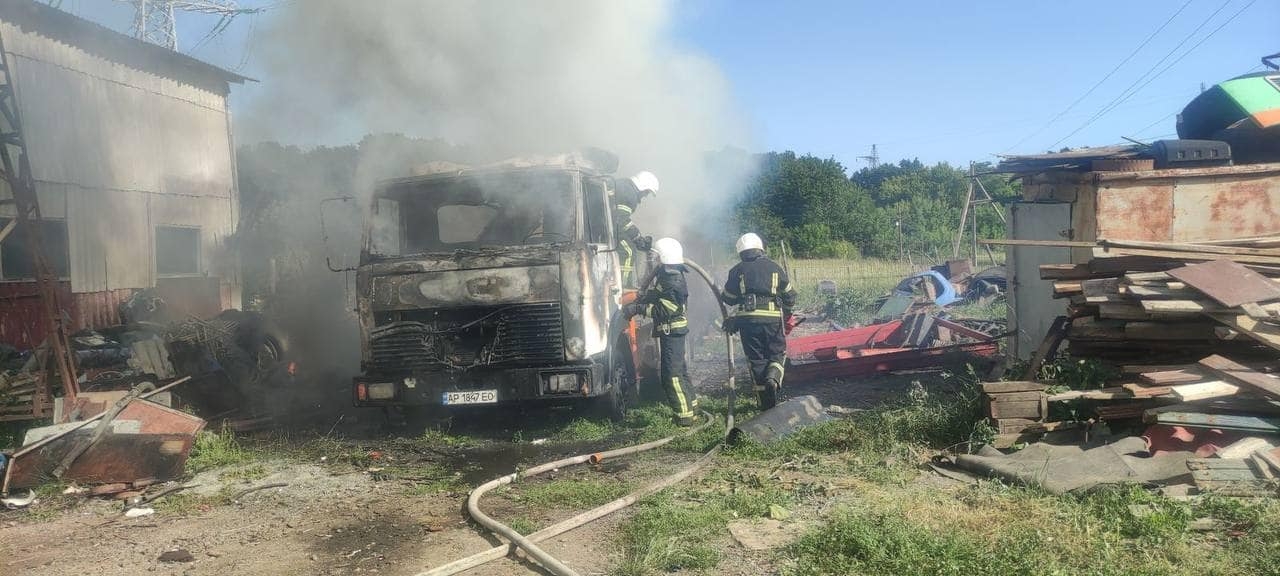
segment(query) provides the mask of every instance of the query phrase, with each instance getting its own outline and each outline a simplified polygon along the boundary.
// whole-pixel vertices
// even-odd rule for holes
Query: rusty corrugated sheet
[[[34,282],[0,282],[0,342],[22,350],[29,349],[39,344],[45,338],[40,317],[42,312]],[[132,294],[133,290],[121,290],[75,294],[71,292],[69,282],[59,282],[59,301],[63,303],[65,312],[71,321],[70,327],[73,331],[110,326],[120,323],[118,312],[119,305]]]
[[[1136,185],[1128,186],[1099,188],[1096,197],[1096,238],[1165,241],[1169,239],[1173,222],[1174,206],[1174,185],[1168,184]]]

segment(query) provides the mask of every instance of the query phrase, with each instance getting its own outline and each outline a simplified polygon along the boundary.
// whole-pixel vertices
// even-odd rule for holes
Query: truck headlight
[[[585,353],[585,344],[583,339],[575,336],[567,339],[565,347],[568,359],[575,360],[582,359]]]
[[[582,379],[580,374],[576,373],[563,373],[561,374],[550,374],[544,375],[544,381],[547,391],[553,393],[563,393],[576,392],[580,390],[582,386]]]
[[[394,398],[396,394],[396,387],[394,383],[371,383],[367,385],[367,395],[370,400],[389,400]]]

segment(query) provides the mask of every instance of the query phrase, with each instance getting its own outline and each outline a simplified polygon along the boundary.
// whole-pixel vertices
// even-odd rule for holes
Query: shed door
[[[1059,264],[1071,262],[1070,249],[1061,247],[1008,246],[1008,260],[1011,264],[1009,283],[1009,326],[1017,332],[1010,345],[1010,357],[1028,360],[1036,351],[1055,318],[1067,313],[1067,300],[1053,298],[1053,281],[1040,280],[1039,269],[1040,264]],[[1016,203],[1011,206],[1011,238],[1030,240],[1069,240],[1071,224],[1071,203]]]

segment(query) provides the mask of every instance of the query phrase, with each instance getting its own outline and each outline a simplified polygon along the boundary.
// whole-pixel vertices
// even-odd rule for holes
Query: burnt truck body
[[[553,161],[458,169],[383,182],[378,186],[366,220],[364,245],[357,273],[357,305],[362,337],[362,372],[352,387],[357,406],[411,407],[486,405],[539,401],[592,401],[617,416],[637,393],[637,351],[645,348],[634,341],[635,325],[616,326],[622,285],[612,228],[612,176],[570,156]]]

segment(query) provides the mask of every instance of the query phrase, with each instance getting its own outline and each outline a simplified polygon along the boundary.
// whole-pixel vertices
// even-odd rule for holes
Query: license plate
[[[443,393],[442,404],[447,405],[484,404],[492,404],[497,403],[497,390],[477,390],[475,391],[469,391],[447,392]]]

